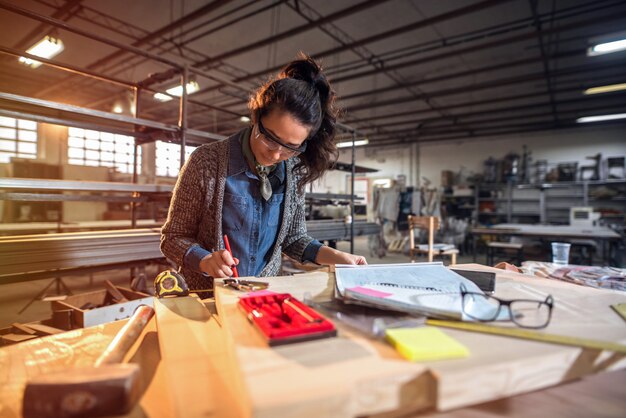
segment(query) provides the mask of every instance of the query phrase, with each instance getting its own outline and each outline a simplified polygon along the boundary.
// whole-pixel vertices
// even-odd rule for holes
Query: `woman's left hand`
[[[340,264],[363,265],[367,264],[365,257],[344,252],[331,248],[327,246],[322,246],[319,251],[317,257],[316,261],[318,264],[329,265]]]
[[[367,262],[364,256],[356,255],[348,253],[343,252],[342,255],[345,257],[346,261],[342,263],[336,263],[339,264],[343,264],[362,265],[367,265]]]

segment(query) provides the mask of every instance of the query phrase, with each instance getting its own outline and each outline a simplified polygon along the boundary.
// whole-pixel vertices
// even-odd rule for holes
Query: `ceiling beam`
[[[42,35],[51,26],[42,22],[32,30],[19,41],[14,44],[14,49],[21,50],[31,46],[34,41]],[[67,20],[73,16],[77,11],[82,0],[67,0],[63,5],[57,8],[51,16],[56,19]]]
[[[419,98],[412,97],[400,97],[378,102],[370,102],[354,106],[344,105],[347,111],[352,112],[361,110],[393,105],[426,99],[471,92],[486,89],[491,89],[508,85],[533,81],[541,79],[545,76],[544,71],[534,73],[478,83],[464,87],[454,87],[425,94],[424,96]],[[611,69],[615,68],[615,64],[612,60],[611,62],[602,64],[589,64],[557,70],[553,72],[553,76],[559,76],[599,71],[605,69]]]
[[[217,55],[194,64],[197,67],[203,67],[212,63],[221,61],[225,59],[269,45],[279,41],[296,35],[315,28],[326,23],[354,14],[380,4],[389,0],[368,0],[363,2],[331,14],[301,26],[296,27],[275,35],[255,42]]]
[[[533,31],[527,33],[519,34],[471,46],[466,46],[460,51],[456,49],[439,54],[408,61],[388,66],[386,70],[393,70],[420,65],[426,63],[452,57],[460,53],[466,54],[473,52],[480,51],[525,40],[537,36],[537,32]],[[618,13],[600,17],[596,17],[586,20],[567,24],[554,28],[542,30],[542,35],[555,34],[573,29],[579,29],[583,27],[597,25],[605,25],[609,22],[614,21],[619,21],[624,19],[625,13]],[[375,69],[333,79],[333,83],[339,83],[345,81],[352,80],[376,74],[381,71]]]
[[[556,109],[555,96],[554,98],[552,78],[550,74],[549,58],[545,48],[542,29],[542,23],[538,13],[538,0],[529,0],[535,26],[538,45],[540,50],[541,60],[544,73],[548,96],[549,96],[552,115],[555,122],[558,121],[558,114]],[[555,10],[556,3],[553,1],[551,15],[553,18]],[[554,22],[551,18],[550,25],[554,28]],[[558,49],[558,44],[556,46]]]

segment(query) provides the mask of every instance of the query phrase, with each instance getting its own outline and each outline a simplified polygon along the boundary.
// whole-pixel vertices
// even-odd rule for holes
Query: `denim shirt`
[[[274,192],[268,201],[262,198],[260,191],[259,181],[256,175],[252,173],[244,158],[239,161],[230,161],[237,163],[229,168],[229,174],[226,180],[222,229],[224,234],[228,235],[233,255],[239,259],[238,271],[241,276],[254,276],[259,274],[271,256],[275,240],[277,235],[282,212],[284,193],[284,182],[285,176],[284,163],[280,163],[268,177],[274,183],[278,182],[282,187],[282,193]]]
[[[261,196],[258,176],[250,168],[246,161],[241,148],[241,142],[238,140],[238,146],[231,146],[230,151],[228,170],[225,187],[224,202],[222,217],[222,232],[228,236],[233,256],[239,259],[238,272],[241,277],[259,275],[271,257],[282,218],[285,184],[285,162],[279,163],[276,168],[268,177],[272,185],[273,193],[270,199],[266,202]],[[194,245],[185,256],[185,264],[199,272],[199,263],[210,251]],[[319,249],[322,245],[319,241],[315,240],[309,244],[304,253],[304,260],[315,262]]]

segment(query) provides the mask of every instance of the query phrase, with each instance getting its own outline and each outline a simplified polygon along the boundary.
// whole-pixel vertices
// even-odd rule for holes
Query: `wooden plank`
[[[26,325],[27,324],[14,323],[13,322],[12,326],[16,332],[17,332],[28,335],[35,335],[36,331]]]
[[[155,299],[156,318],[161,356],[167,378],[168,394],[174,407],[176,417],[196,417],[205,416],[228,417],[239,417],[244,416],[239,408],[245,397],[245,393],[237,393],[232,390],[234,377],[227,374],[232,371],[230,355],[222,343],[221,330],[218,323],[198,298],[190,296],[174,298]]]
[[[30,324],[27,324],[29,328],[33,329],[37,334],[41,336],[46,335],[52,335],[61,333],[66,331],[61,329],[46,325],[42,324],[32,323],[28,323]]]
[[[128,300],[115,286],[111,281],[107,280],[105,280],[105,285],[108,291],[112,296],[116,302],[120,303],[121,302],[127,302]]]
[[[32,335],[20,334],[11,333],[9,334],[5,334],[0,336],[0,339],[5,345],[18,343],[24,341],[37,338],[37,336],[36,335]]]
[[[391,411],[411,413],[434,405],[434,378],[422,365],[406,362],[388,345],[377,341],[372,341],[340,328],[338,337],[269,348],[237,306],[238,297],[243,294],[218,285],[216,289],[216,304],[231,352],[235,355],[245,392],[249,397],[245,406],[245,414],[257,417],[318,417],[323,416],[346,417],[384,413]],[[329,298],[332,293],[332,284],[327,273],[308,273],[303,275],[270,279],[271,290],[279,292],[287,290],[301,300],[304,292],[311,292],[312,296]]]

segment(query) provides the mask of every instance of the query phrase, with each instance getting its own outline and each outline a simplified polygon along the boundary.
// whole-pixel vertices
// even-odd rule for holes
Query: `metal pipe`
[[[446,110],[472,106],[480,106],[484,105],[531,98],[539,96],[544,96],[545,92],[534,93],[530,93],[513,96],[497,98],[493,98],[480,101],[466,102],[446,106]],[[350,119],[345,122],[356,123],[364,121],[369,121],[383,119],[387,119],[402,116],[416,115],[433,112],[429,109],[427,110],[415,110],[390,114],[386,114],[358,119]],[[562,93],[576,91],[580,91],[580,87],[573,87],[571,88],[561,89],[557,92]]]
[[[530,109],[535,111],[539,107],[546,106],[550,103],[534,103],[526,105],[504,108],[500,108],[462,114],[455,114],[450,117],[446,117],[422,119],[418,122],[423,126],[431,122],[446,121],[450,119],[456,120],[483,115],[492,115],[498,113],[506,113],[510,112]],[[481,119],[473,121],[467,121],[468,124],[477,123],[485,123],[545,116],[545,111],[539,113],[521,114],[517,114],[513,116],[503,117],[501,116],[488,119]],[[565,105],[582,103],[590,105],[593,99],[586,97],[576,99],[559,101],[560,106]],[[408,124],[415,125],[417,120],[412,119],[407,121],[393,122],[386,124],[376,125],[376,128],[384,128],[388,127]],[[603,105],[604,106],[586,107],[584,109],[586,111],[603,109],[611,106]],[[424,129],[427,131],[450,127],[446,125],[428,128]],[[563,110],[559,113],[578,112],[582,109],[577,108],[570,111]],[[362,126],[361,131],[366,132],[368,128]],[[600,97],[596,99],[600,102]],[[603,98],[602,101],[607,100]]]
[[[112,40],[101,36],[92,34],[84,30],[72,26],[60,20],[38,14],[2,0],[0,0],[0,7],[11,12],[66,30],[111,46],[113,46],[122,50],[134,53],[177,68],[181,68],[180,64],[166,59],[159,55],[149,53],[141,49],[121,43]]]
[[[453,134],[449,136],[425,139],[419,139],[418,143],[434,143],[432,142],[442,143],[448,141],[455,141],[480,140],[488,137],[495,136],[503,137],[504,135],[529,133],[548,130],[571,129],[575,127],[578,129],[582,129],[578,124],[570,123],[566,124],[561,121],[559,124],[528,125],[528,127],[491,132],[482,132],[478,133],[472,132],[461,134],[462,133]],[[380,147],[378,148],[404,146],[409,142],[416,142],[412,141],[395,139],[377,141],[374,143],[369,143],[370,147]],[[605,122],[598,122],[592,125],[596,126],[605,126],[624,125],[624,121],[609,121]]]
[[[555,122],[558,121],[558,116],[555,99],[554,90],[549,68],[549,60],[545,48],[543,37],[543,33],[541,27],[542,23],[537,9],[538,7],[538,0],[529,0],[533,16],[533,19],[536,30],[537,39],[541,56],[541,61],[544,74],[553,118]],[[554,16],[555,3],[553,1],[552,6],[552,11],[551,16]],[[551,19],[552,27],[555,20]]]
[[[350,15],[377,5],[389,0],[368,0],[353,6],[351,6],[307,24],[293,28],[281,33],[235,49],[215,56],[193,64],[199,68],[214,62],[218,62],[231,57],[278,42],[278,41],[289,38],[324,24]]]
[[[58,61],[37,56],[22,51],[2,46],[0,46],[0,52],[6,53],[6,54],[18,57],[24,57],[44,63],[50,66],[61,70],[70,72],[81,75],[87,75],[98,80],[120,85],[126,88],[132,88],[136,86],[135,83],[108,76],[89,70],[68,64],[62,63]]]
[[[606,24],[607,23],[614,20],[622,20],[623,16],[619,13],[601,17],[595,17],[586,21],[576,22],[545,30],[541,32],[544,35],[559,33],[571,29],[579,29],[586,26],[597,25],[599,20]],[[471,52],[483,50],[524,40],[537,36],[537,32],[530,32],[528,33],[520,34],[472,46],[465,46],[461,52],[466,54]],[[425,63],[455,56],[461,53],[457,49],[439,54],[391,65],[385,67],[386,71],[391,71],[411,66],[421,65]],[[355,74],[333,79],[334,83],[351,80],[380,73],[381,69],[374,69],[365,71]]]
[[[465,129],[455,129],[455,125],[447,125],[429,129],[414,129],[400,130],[367,134],[370,139],[382,136],[393,136],[418,134],[422,137],[427,136],[439,135],[458,132]],[[522,127],[539,123],[538,121],[521,124],[489,126],[484,126],[484,122],[492,122],[490,121],[477,121],[478,125],[472,129],[472,122],[466,122],[469,129],[474,132],[481,130],[490,130],[503,128],[510,128],[516,126],[522,126]],[[551,115],[544,113],[541,114],[523,115],[516,117],[497,119],[491,121],[496,122],[501,120],[530,119],[533,117],[546,117]],[[618,112],[625,109],[623,103],[618,103],[613,106],[601,106],[594,109],[614,111]],[[561,111],[562,115],[568,113],[572,115],[569,119],[565,119],[565,122],[572,122],[576,116],[580,115],[582,109],[574,109],[568,112]]]
[[[355,169],[356,165],[355,156],[355,151],[356,131],[353,130],[352,133],[353,134],[351,151],[351,164],[352,162],[351,171],[351,204],[350,235],[350,253],[353,254],[354,252],[354,232],[355,210],[354,206],[355,190]]]
[[[532,26],[532,18],[522,18],[512,21],[502,23],[444,38],[412,45],[382,52],[378,56],[387,63],[399,59],[405,60],[411,56],[449,47],[504,34],[524,29]],[[599,0],[589,4],[585,4],[562,8],[556,12],[556,16],[550,13],[550,21],[559,21],[581,15],[586,15],[606,9],[610,9],[623,4],[623,0],[613,1]],[[370,62],[362,59],[350,60],[327,69],[326,73],[331,79],[336,75],[342,72],[347,72],[362,68]],[[585,41],[590,37],[586,35],[572,39],[560,37],[558,42]],[[547,13],[539,15],[541,19],[548,17]],[[607,33],[605,29],[596,35]]]
[[[397,86],[391,86],[375,89],[369,89],[356,93],[348,95],[342,95],[341,99],[344,101],[370,95],[376,95],[387,92],[413,86],[421,86],[432,83],[442,81],[448,81],[452,79],[477,75],[482,73],[506,69],[536,62],[542,59],[539,55],[538,57],[527,58],[519,60],[505,62],[498,64],[460,72],[439,76],[402,84]],[[575,49],[550,57],[554,59],[560,59],[585,53],[585,49]]]
[[[67,119],[57,118],[22,112],[13,111],[5,109],[0,109],[0,115],[20,119],[25,119],[39,122],[80,128],[94,130],[102,130],[102,125],[95,124],[76,121],[71,121]],[[111,127],[107,127],[107,132],[124,135],[134,135],[139,138],[150,139],[150,135],[143,133],[134,133],[128,130],[118,129]]]
[[[34,98],[27,97],[4,92],[0,92],[0,100],[4,100],[14,102],[60,111],[76,114],[95,117],[100,119],[134,125],[141,125],[166,131],[174,132],[178,131],[176,127],[153,121],[125,116],[117,114],[84,108],[77,106]]]
[[[425,94],[420,97],[411,96],[386,100],[380,102],[368,103],[356,106],[345,106],[351,112],[378,107],[434,98],[476,91],[476,90],[496,88],[507,85],[533,81],[544,78],[545,74],[543,70],[534,73],[496,80],[492,80],[467,86],[462,88],[456,87]],[[615,62],[611,62],[604,64],[596,64],[598,63],[589,64],[557,70],[552,72],[553,76],[583,73],[591,71],[596,72],[603,69],[611,69],[615,67]]]
[[[345,44],[339,47],[313,54],[315,58],[319,58],[331,55],[350,49],[387,38],[387,37],[399,35],[406,32],[429,26],[433,24],[487,8],[492,6],[510,1],[511,0],[487,0],[473,5],[461,8],[427,19],[417,22],[357,41],[349,44]],[[236,78],[234,81],[239,82],[250,80],[276,71],[281,69],[284,65],[279,65],[254,73],[241,77]],[[216,89],[214,87],[203,91],[205,93]]]
[[[135,137],[133,143],[134,148],[133,159],[133,164],[132,183],[137,185],[138,181],[138,155],[139,147],[138,142]],[[133,93],[133,101],[134,105],[133,116],[136,118],[139,113],[140,109],[139,110],[140,103],[139,98],[140,90],[135,86]],[[136,228],[137,222],[137,217],[136,202],[132,201],[130,204],[131,212],[131,227],[132,229]],[[135,125],[134,129],[136,132],[139,128]],[[131,269],[131,277],[134,276]],[[133,196],[135,196],[136,192],[133,192]]]
[[[185,160],[186,136],[187,124],[187,110],[188,105],[187,101],[188,97],[187,86],[189,79],[188,67],[184,66],[181,78],[182,92],[180,99],[180,110],[179,114],[180,116],[178,125],[180,130],[180,167],[182,170]]]

